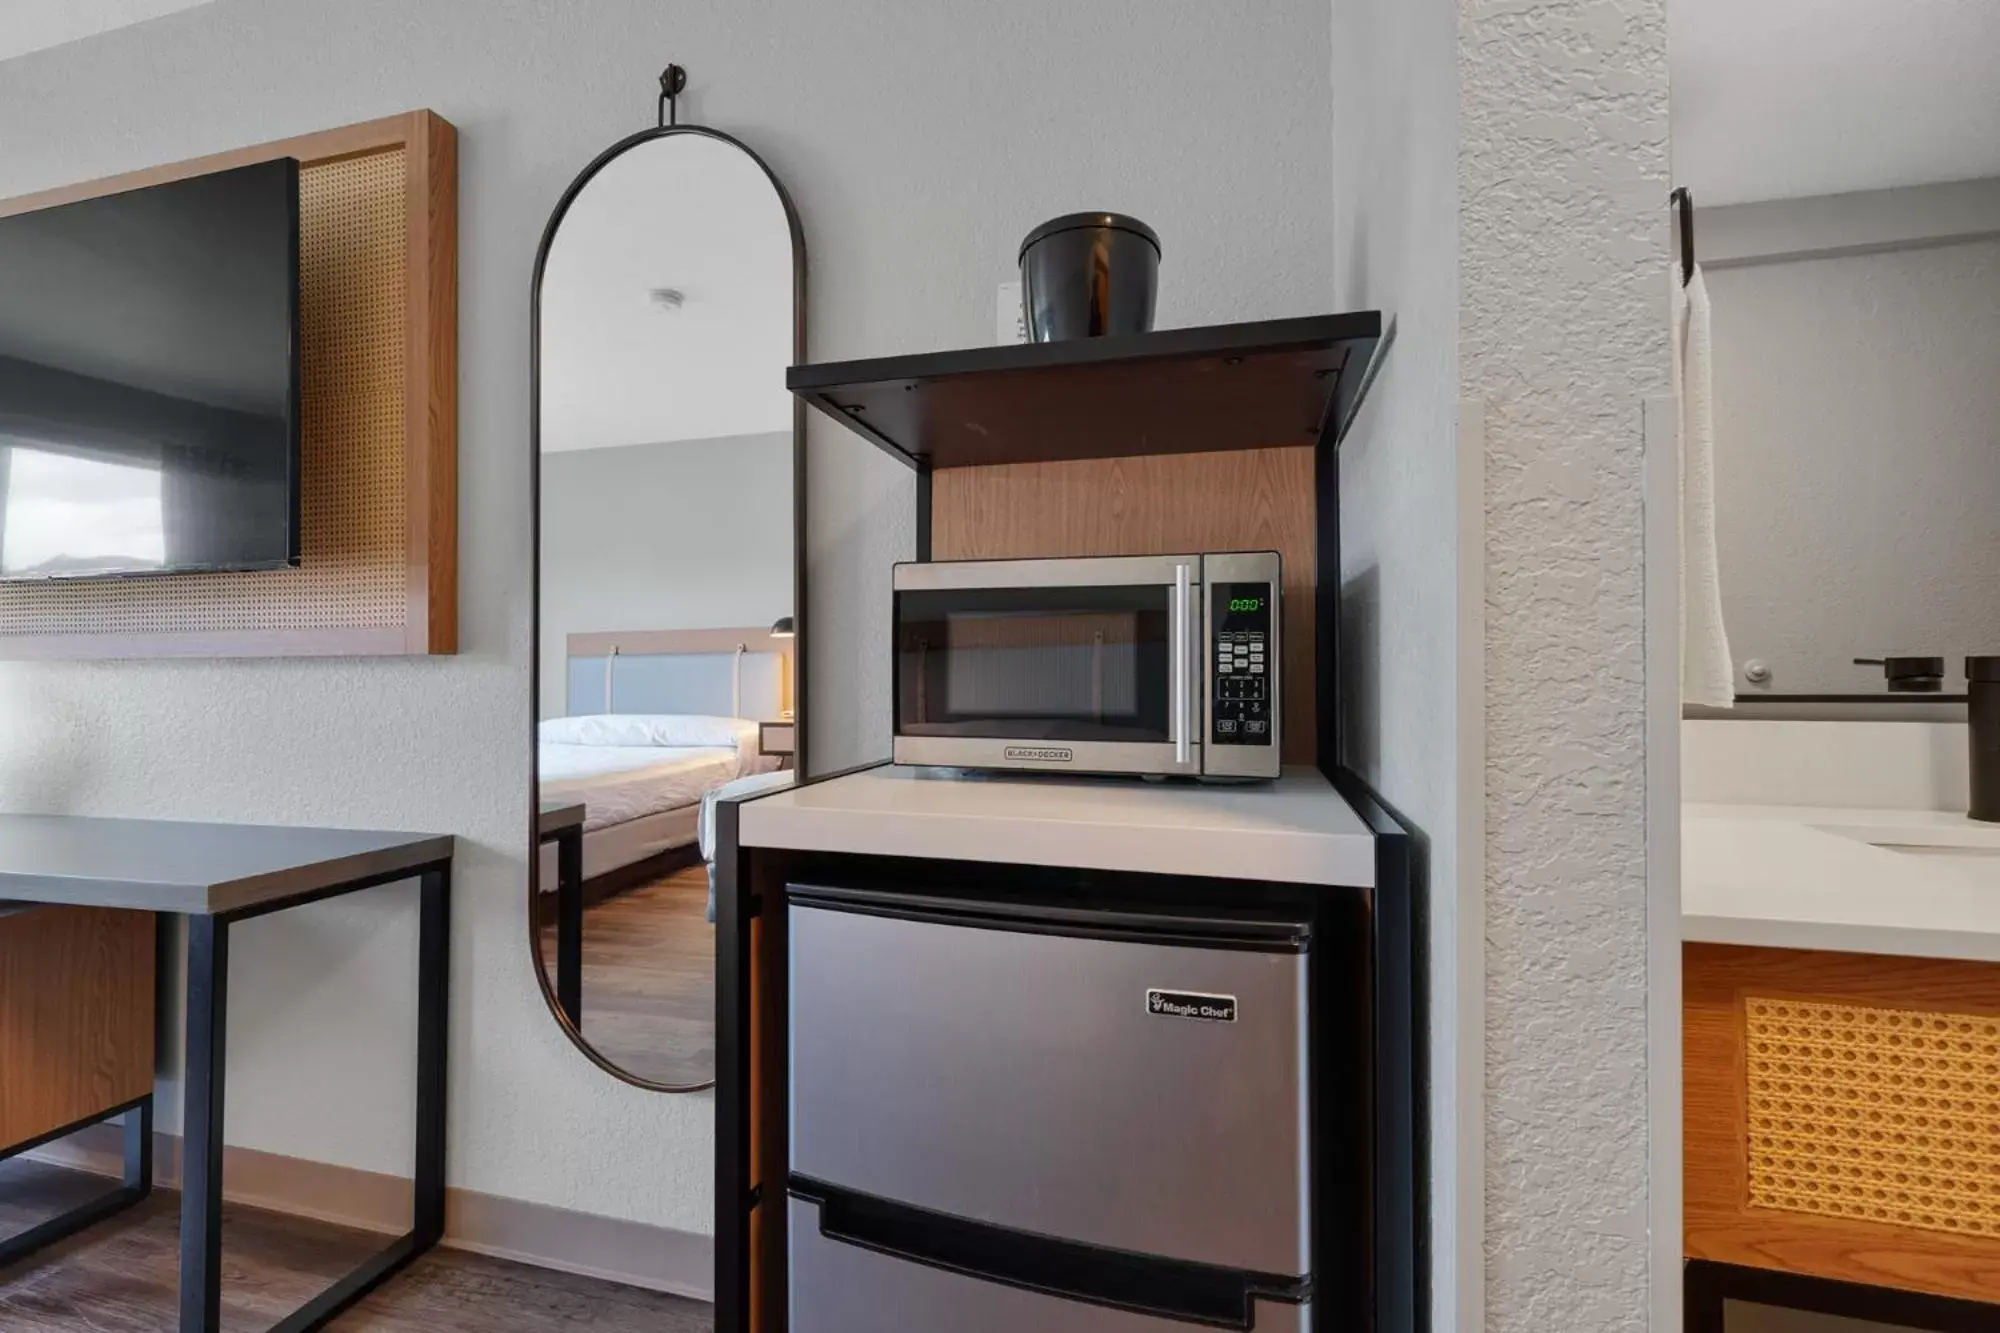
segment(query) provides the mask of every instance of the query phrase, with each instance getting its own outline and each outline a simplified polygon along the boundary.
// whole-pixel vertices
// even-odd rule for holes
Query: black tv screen
[[[0,218],[0,579],[19,580],[272,568],[299,562],[298,163],[280,160]]]

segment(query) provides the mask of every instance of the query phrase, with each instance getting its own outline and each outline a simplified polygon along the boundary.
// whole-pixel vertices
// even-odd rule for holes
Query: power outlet
[[[996,342],[1001,345],[1029,342],[1022,299],[1022,283],[1017,280],[999,283],[996,308]]]

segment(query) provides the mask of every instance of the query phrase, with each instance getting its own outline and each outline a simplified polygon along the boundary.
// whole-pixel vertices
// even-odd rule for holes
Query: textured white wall
[[[1479,1216],[1478,998],[1468,1004],[1460,939],[1476,931],[1482,885],[1462,883],[1479,850],[1458,845],[1467,742],[1477,743],[1477,718],[1460,714],[1459,667],[1474,643],[1463,642],[1466,587],[1461,580],[1461,542],[1478,538],[1460,531],[1457,9],[1453,0],[1332,0],[1336,299],[1342,309],[1380,309],[1394,319],[1394,337],[1375,385],[1341,451],[1343,759],[1418,831],[1428,896],[1430,1201],[1433,1328],[1477,1328],[1481,1288],[1477,1244]]]
[[[32,51],[39,50],[194,7],[211,0],[0,0],[0,60]]]
[[[1284,0],[1243,14],[1196,0],[1018,0],[1015,4],[800,0],[749,6],[631,0],[222,0],[143,26],[0,64],[0,194],[11,194],[428,105],[459,126],[461,137],[461,656],[443,661],[0,665],[0,809],[437,828],[462,834],[453,1002],[452,1176],[454,1185],[698,1231],[711,1227],[712,1100],[638,1093],[595,1071],[550,1022],[531,976],[524,907],[528,789],[527,322],[531,261],[547,212],[576,171],[612,140],[652,121],[654,75],[669,58],[691,70],[685,117],[735,131],[767,156],[801,208],[811,268],[811,354],[825,360],[991,341],[995,283],[1009,275],[1019,237],[1044,217],[1088,206],[1129,210],[1162,232],[1162,324],[1313,314],[1330,306],[1329,20],[1325,0]],[[348,1014],[362,991],[402,982],[413,917],[404,902],[316,909],[355,923],[336,938],[304,920],[269,919],[239,954],[231,1141],[389,1170],[405,1161],[400,1053]],[[908,475],[835,427],[814,423],[811,508],[814,742],[825,766],[887,753],[886,563],[910,548]],[[328,964],[355,968],[355,986],[334,985]]]
[[[1648,1273],[1647,946],[1641,462],[1642,399],[1663,392],[1669,378],[1665,0],[1461,0],[1461,376],[1465,395],[1485,401],[1487,514],[1486,1328],[1502,1333],[1646,1328],[1650,1282],[1675,1283],[1677,1272]]]
[[[1954,657],[2000,649],[2000,599],[1992,587],[2000,550],[2000,377],[1992,373],[2000,337],[2000,238],[1981,241],[1717,269],[1706,276],[1714,308],[1717,527],[1724,607],[1741,693],[1848,693],[1881,689],[1881,669],[1852,665],[1854,657],[1918,651]],[[1773,676],[1761,687],[1741,677],[1741,667],[1754,658],[1769,664]]]

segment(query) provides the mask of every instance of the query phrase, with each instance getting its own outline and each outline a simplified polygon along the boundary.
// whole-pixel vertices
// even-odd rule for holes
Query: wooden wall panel
[[[1316,546],[1313,449],[1291,448],[1008,465],[940,470],[933,475],[932,555],[938,560],[1059,556],[1133,555],[1268,549],[1280,551],[1283,563],[1283,754],[1287,763],[1315,762],[1314,613]]]
[[[1818,1002],[1989,1018],[2000,1017],[2000,964],[1692,944],[1684,946],[1684,1250],[1688,1257],[1988,1302],[2000,1302],[2000,1240],[1942,1230],[1755,1206],[1750,1201],[1751,1138],[1746,1040],[1746,998]]]
[[[155,924],[151,914],[88,908],[50,907],[13,910],[0,917],[0,1148],[18,1144],[150,1093],[153,1089]]]
[[[0,586],[0,658],[71,658],[423,654],[456,652],[456,317],[456,131],[433,114],[419,111],[386,119],[0,202],[2,216],[285,157],[300,161],[301,484],[302,564],[297,569]]]

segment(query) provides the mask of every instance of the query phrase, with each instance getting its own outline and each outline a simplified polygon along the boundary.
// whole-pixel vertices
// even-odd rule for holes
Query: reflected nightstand
[[[779,757],[781,769],[790,767],[796,750],[796,722],[792,719],[759,722],[759,752],[765,755]]]

